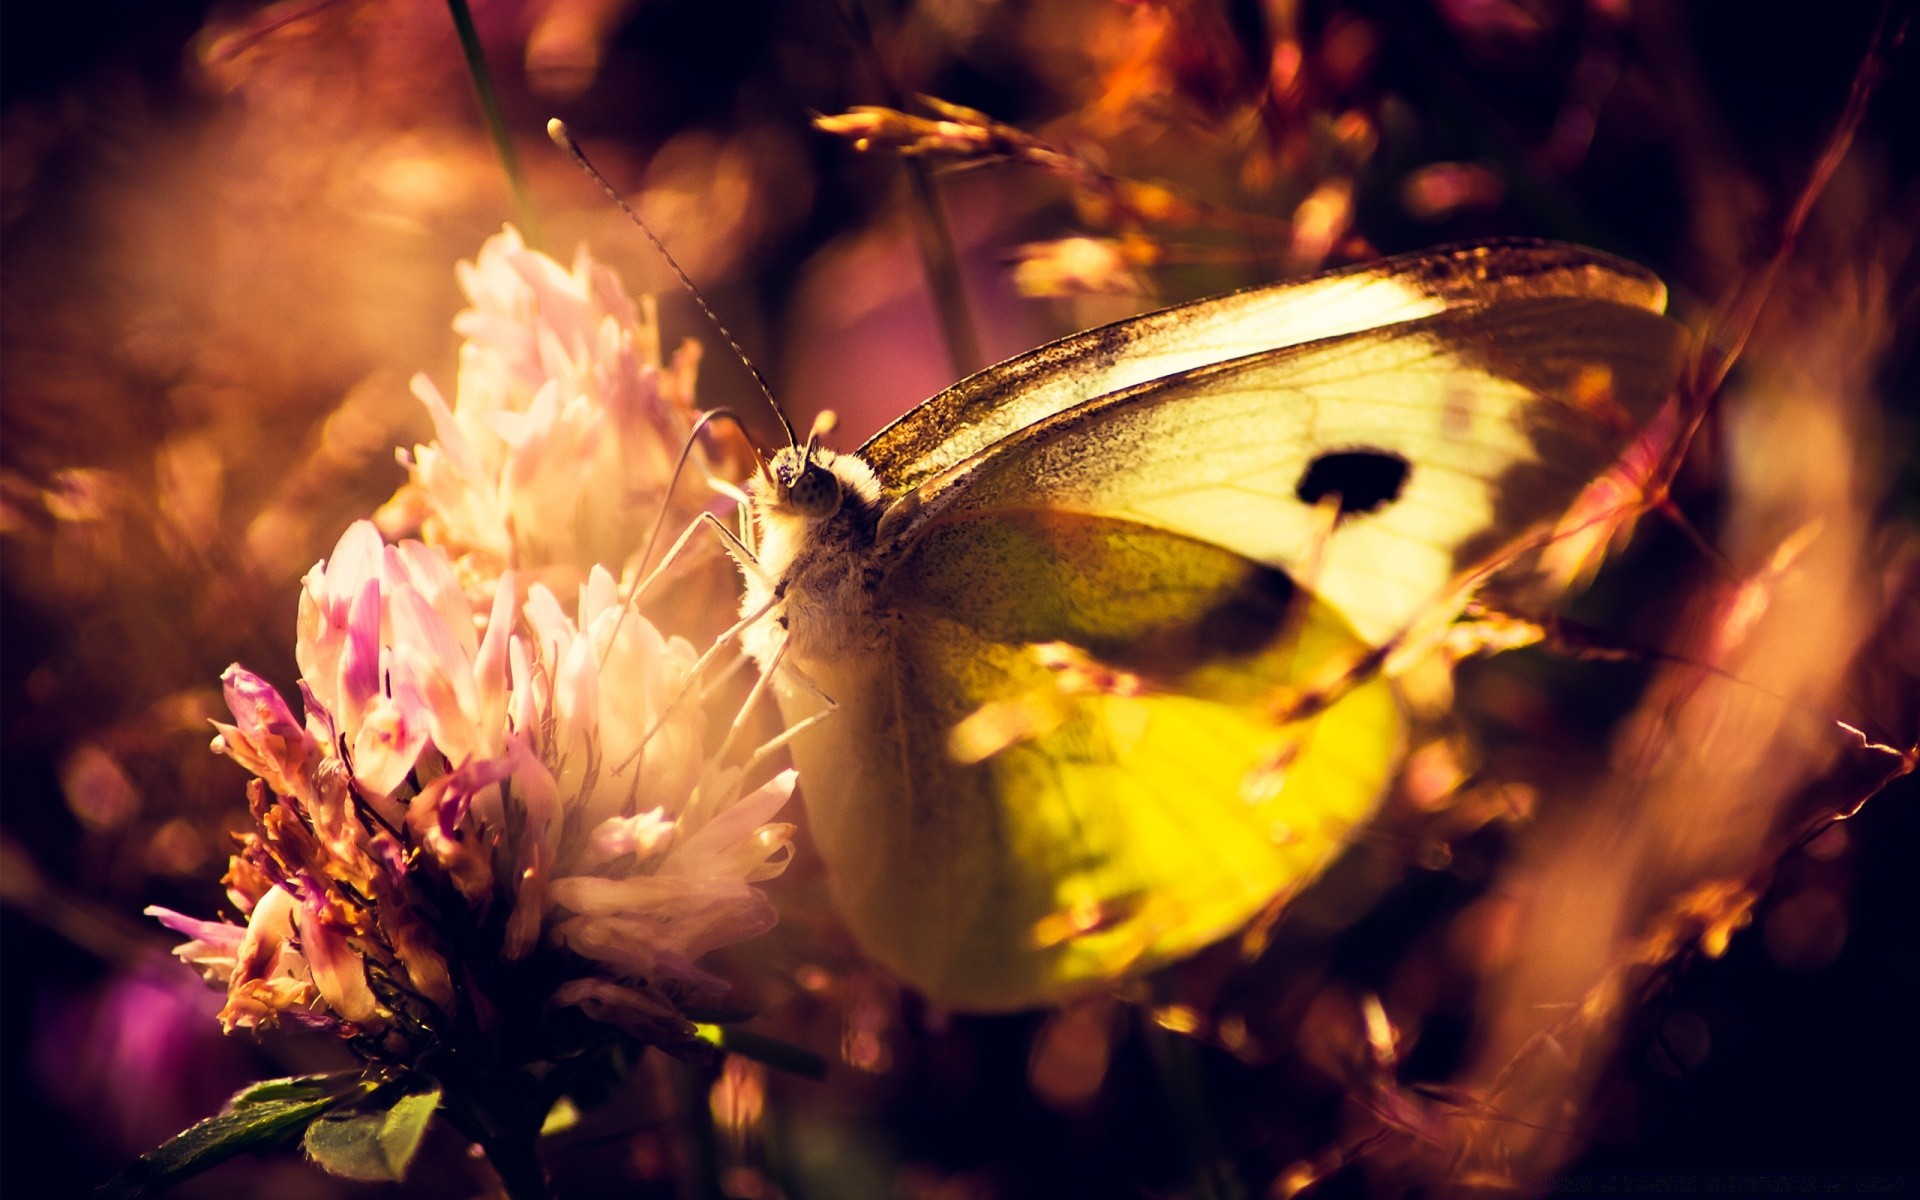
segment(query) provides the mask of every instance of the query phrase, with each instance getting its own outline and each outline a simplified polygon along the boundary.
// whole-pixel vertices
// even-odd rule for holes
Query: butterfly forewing
[[[1032,424],[1091,399],[1155,380],[1272,349],[1434,316],[1456,307],[1553,296],[1583,297],[1653,312],[1663,310],[1667,291],[1658,278],[1636,265],[1578,247],[1518,239],[1444,248],[1391,258],[1307,279],[1203,300],[1080,333],[984,370],[922,404],[871,440],[860,454],[876,469],[889,495],[898,495]]]
[[[882,523],[882,538],[910,545],[920,529],[964,514],[1035,505],[1119,517],[1193,537],[1292,573],[1340,612],[1370,644],[1386,642],[1448,588],[1449,581],[1560,512],[1615,458],[1667,394],[1683,349],[1679,326],[1646,310],[1601,300],[1531,297],[1454,308],[1434,316],[1217,363],[1084,402],[1024,429],[925,483],[898,503]],[[1343,464],[1348,488],[1377,490],[1329,528],[1321,494],[1341,481],[1314,482],[1329,464]],[[1370,462],[1380,478],[1369,482],[1361,468]]]

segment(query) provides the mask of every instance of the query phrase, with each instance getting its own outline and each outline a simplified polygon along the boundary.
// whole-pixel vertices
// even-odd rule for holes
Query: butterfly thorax
[[[750,570],[741,614],[765,611],[769,616],[749,633],[748,647],[763,663],[781,644],[801,664],[855,649],[859,638],[873,635],[872,598],[878,575],[875,559],[875,532],[883,506],[879,484],[871,468],[858,457],[819,449],[789,449],[776,453],[768,473],[752,479],[749,490],[757,539],[757,573]]]

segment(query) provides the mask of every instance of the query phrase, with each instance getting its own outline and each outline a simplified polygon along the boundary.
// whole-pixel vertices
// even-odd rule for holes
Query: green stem
[[[733,1025],[697,1025],[697,1036],[722,1050],[806,1079],[824,1082],[828,1065],[821,1056],[797,1046]]]
[[[709,1100],[713,1079],[713,1072],[691,1063],[669,1061],[663,1065],[671,1073],[678,1095],[680,1114],[679,1125],[685,1137],[689,1161],[681,1194],[689,1200],[725,1200],[725,1192],[721,1182],[723,1164],[721,1148],[714,1126]]]
[[[509,1200],[549,1200],[546,1178],[535,1148],[545,1113],[531,1093],[512,1085],[479,1086],[462,1071],[442,1071],[442,1112],[460,1133],[482,1149],[497,1175]]]
[[[448,0],[449,8],[486,125],[508,180],[518,224],[530,245],[538,245],[541,241],[538,221],[522,169],[510,134],[467,0]]]

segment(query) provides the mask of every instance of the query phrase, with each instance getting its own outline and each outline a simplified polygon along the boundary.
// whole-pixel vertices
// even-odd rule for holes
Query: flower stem
[[[1244,1200],[1247,1193],[1232,1168],[1220,1142],[1218,1123],[1211,1113],[1198,1044],[1187,1037],[1160,1027],[1143,1012],[1138,1024],[1161,1087],[1162,1096],[1186,1152],[1192,1176],[1190,1193],[1205,1200]]]

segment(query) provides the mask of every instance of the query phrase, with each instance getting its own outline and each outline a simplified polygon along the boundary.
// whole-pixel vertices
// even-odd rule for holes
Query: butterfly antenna
[[[774,397],[764,377],[702,295],[698,288],[666,247],[640,216],[593,165],[560,119],[554,118],[547,123],[547,132],[556,145],[568,153],[583,172],[589,176],[645,236],[670,267],[700,308],[751,375],[767,403],[779,420],[790,446],[798,446],[798,440],[789,420]]]

